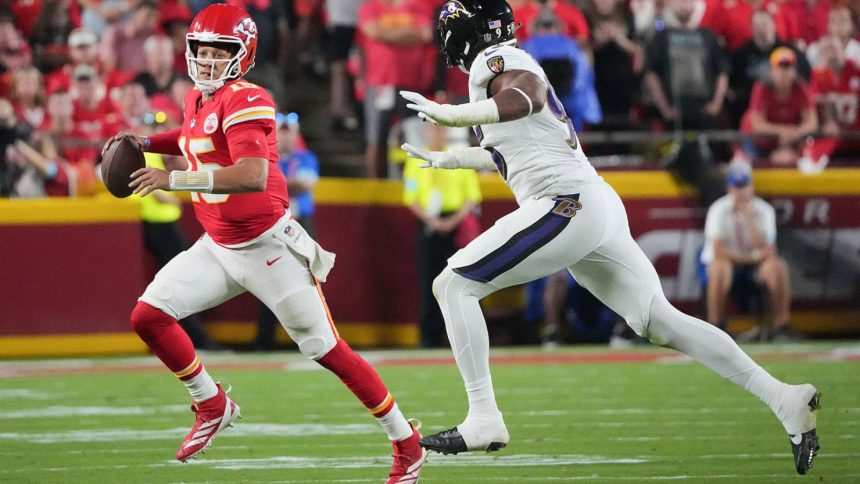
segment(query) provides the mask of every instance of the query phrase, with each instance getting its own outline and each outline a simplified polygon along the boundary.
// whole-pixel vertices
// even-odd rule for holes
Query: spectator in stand
[[[352,94],[352,80],[347,71],[347,63],[356,36],[358,13],[362,0],[326,0],[325,6],[328,22],[328,45],[327,49],[330,81],[330,104],[329,111],[332,118],[332,127],[337,130],[344,129],[353,130],[358,128],[358,122],[355,116],[353,107],[354,101]]]
[[[154,95],[150,101],[152,108],[155,110],[164,112],[167,116],[167,125],[169,129],[176,127],[181,124],[183,115],[182,108],[184,101],[184,96],[193,85],[187,77],[178,77],[173,80],[170,86],[167,93]]]
[[[602,119],[602,113],[595,89],[594,73],[588,60],[577,43],[562,33],[562,23],[549,8],[544,8],[534,20],[531,29],[532,35],[521,44],[521,48],[533,56],[545,71],[547,79],[561,102],[568,116],[572,118],[576,130],[582,130],[586,124],[598,124]]]
[[[17,118],[13,106],[7,99],[0,97],[0,197],[10,197],[14,192],[16,183],[24,169],[24,165],[15,149],[15,141],[22,139],[28,140],[33,130],[25,123],[20,122]]]
[[[102,145],[114,133],[126,129],[127,125],[118,107],[107,94],[105,86],[100,80],[94,68],[86,64],[80,64],[74,68],[71,93],[73,98],[72,107],[72,130],[68,134],[75,143],[65,147],[64,156],[73,164],[83,164],[94,166]]]
[[[747,163],[732,162],[727,171],[728,194],[718,200],[708,208],[705,225],[705,245],[701,255],[701,262],[707,266],[707,318],[709,323],[722,328],[726,327],[724,310],[730,289],[737,279],[750,271],[755,282],[767,287],[772,312],[773,332],[766,339],[794,339],[790,327],[790,303],[791,295],[789,269],[784,259],[777,254],[776,243],[776,219],[773,207],[754,193],[751,166]],[[752,339],[749,332],[743,339]]]
[[[78,194],[77,185],[77,176],[73,167],[60,157],[55,143],[49,133],[35,133],[31,142],[20,139],[15,142],[15,147],[22,160],[28,164],[26,169],[31,179],[31,196],[44,196],[57,197],[74,196]],[[84,176],[84,179],[89,181],[89,186],[85,187],[88,194],[93,192],[93,178]],[[17,196],[23,196],[20,183],[16,187]]]
[[[594,63],[594,84],[603,114],[601,129],[629,129],[631,125],[631,112],[636,101],[641,73],[644,60],[644,49],[633,38],[635,34],[633,24],[624,4],[621,0],[588,0],[586,11],[591,27],[591,41]]]
[[[166,12],[162,10],[161,27],[164,33],[170,37],[173,44],[174,71],[178,73],[187,73],[187,63],[185,58],[186,44],[185,36],[187,32],[192,16],[191,11],[187,8],[182,8],[177,3],[177,7],[171,9]]]
[[[307,148],[301,134],[298,113],[278,113],[276,117],[279,160],[278,167],[286,179],[288,192],[290,196],[290,210],[296,220],[308,233],[313,238],[317,237],[313,218],[315,207],[313,196],[313,190],[319,178],[319,162],[315,153]],[[269,351],[277,348],[276,330],[280,325],[274,313],[265,304],[260,303],[256,340],[253,345],[255,350]]]
[[[77,0],[83,8],[81,14],[81,25],[93,32],[98,36],[102,36],[110,25],[123,21],[128,19],[131,14],[134,0]]]
[[[48,95],[46,103],[46,115],[40,130],[48,132],[58,139],[58,143],[62,152],[66,144],[66,139],[73,130],[73,100],[71,95],[68,91],[62,90],[56,90]]]
[[[292,3],[295,15],[297,17],[296,38],[299,48],[298,55],[300,67],[305,74],[311,77],[319,77],[324,74],[324,67],[320,61],[318,45],[322,24],[322,17],[324,13],[324,0],[293,0]]]
[[[714,34],[708,29],[697,27],[693,16],[696,6],[695,0],[672,0],[666,7],[673,17],[677,26],[663,28],[655,34],[647,45],[644,69],[644,81],[646,89],[664,124],[679,130],[709,130],[716,126],[717,116],[721,113],[728,87],[728,64]],[[682,180],[695,186],[703,203],[707,205],[723,193],[723,185],[711,163],[711,149],[697,139],[686,139],[682,141],[669,169]]]
[[[814,101],[808,85],[797,76],[797,59],[794,51],[786,47],[778,47],[771,55],[769,60],[771,68],[770,80],[756,82],[753,87],[750,103],[741,123],[741,131],[756,137],[754,142],[745,144],[748,155],[768,157],[771,163],[781,165],[793,165],[797,163],[800,153],[802,141],[818,129],[818,121]]]
[[[68,40],[70,62],[46,77],[46,89],[49,94],[58,90],[67,91],[71,88],[71,82],[72,74],[76,66],[84,64],[94,67],[97,71],[101,80],[109,91],[122,86],[128,79],[129,75],[109,68],[99,61],[98,38],[93,32],[85,28],[74,29],[69,35]]]
[[[811,68],[805,56],[802,52],[792,45],[777,38],[773,16],[766,10],[756,10],[752,18],[752,38],[735,51],[732,57],[732,67],[730,79],[731,91],[729,109],[733,126],[739,126],[741,118],[748,107],[753,84],[757,81],[766,80],[770,72],[769,58],[774,49],[782,46],[793,50],[797,59],[797,66],[798,74],[805,80],[809,80]]]
[[[46,99],[43,78],[39,70],[34,67],[30,66],[18,69],[12,73],[12,82],[10,99],[16,112],[17,119],[28,124],[32,128],[38,128],[43,124],[45,116],[45,105]]]
[[[147,95],[145,86],[139,79],[135,78],[127,83],[121,89],[117,101],[117,106],[119,109],[121,118],[125,120],[129,127],[137,132],[139,128],[152,130],[155,126],[159,126],[166,121],[166,115],[162,113],[162,119],[155,123],[149,98]]]
[[[444,319],[433,294],[433,280],[444,270],[448,259],[480,233],[480,224],[474,212],[482,200],[477,171],[464,169],[450,170],[421,167],[425,160],[409,158],[406,162],[403,175],[404,188],[403,201],[417,219],[417,264],[419,299],[420,346],[426,348],[447,346],[447,341]],[[429,151],[438,151],[447,149],[447,137],[454,129],[431,124],[426,126]]]
[[[42,6],[35,17],[34,30],[30,33],[24,31],[36,53],[36,65],[44,72],[51,72],[59,68],[67,61],[68,52],[66,41],[72,30],[80,26],[80,12],[76,0],[47,0],[43,3],[36,1],[31,3]]]
[[[827,37],[819,41],[819,55],[826,65],[813,71],[813,90],[821,118],[821,131],[824,137],[816,139],[800,163],[812,166],[799,166],[804,170],[819,171],[825,167],[832,156],[848,157],[854,159],[860,158],[860,117],[857,110],[860,105],[860,66],[847,59],[840,40],[834,37]]]
[[[710,30],[698,27],[691,21],[695,6],[694,0],[672,0],[669,6],[678,22],[678,27],[668,27],[658,32],[647,47],[644,74],[645,85],[663,120],[670,124],[677,124],[686,129],[709,129],[714,127],[716,117],[721,111],[728,87],[727,64],[716,38]]]
[[[583,47],[588,47],[590,33],[589,26],[585,17],[580,9],[572,3],[564,0],[529,0],[514,8],[515,19],[524,25],[517,31],[517,38],[521,41],[528,39],[533,33],[531,27],[543,8],[547,8],[553,12],[559,20],[561,25],[561,33],[575,40]]]
[[[751,20],[754,12],[761,10],[767,10],[774,19],[777,37],[787,42],[793,41],[801,36],[800,27],[796,23],[793,15],[792,8],[789,4],[773,0],[716,0],[699,3],[706,7],[701,14],[700,27],[711,29],[719,38],[723,39],[727,52],[732,53],[745,43],[752,37]]]
[[[151,97],[159,93],[163,94],[167,92],[174,79],[181,77],[174,69],[173,42],[169,37],[163,34],[155,34],[146,39],[143,45],[144,55],[144,70],[137,75],[135,80],[144,87],[147,97]]]
[[[828,21],[827,36],[837,38],[842,47],[845,58],[851,61],[856,65],[860,65],[860,42],[855,37],[856,30],[851,12],[847,7],[835,7],[829,12]],[[822,39],[809,46],[806,53],[808,59],[813,68],[818,68],[826,66],[826,61],[820,53]]]
[[[419,122],[416,113],[405,106],[408,102],[398,95],[399,90],[425,92],[430,89],[436,62],[428,62],[428,55],[431,51],[434,31],[429,9],[423,0],[367,0],[359,9],[358,29],[363,36],[364,72],[366,86],[364,107],[366,148],[365,155],[366,175],[372,178],[385,177],[387,168],[387,151],[388,136],[394,115],[399,115],[402,127],[411,122]],[[424,142],[414,139],[416,145],[421,146]]]
[[[32,66],[32,51],[26,40],[15,34],[5,45],[0,46],[0,97],[8,97],[11,91],[12,83],[12,72],[27,67]]]
[[[158,5],[154,0],[140,0],[134,8],[131,19],[110,25],[105,30],[101,40],[101,59],[107,69],[116,69],[122,71],[137,73],[144,69],[141,60],[144,56],[144,50],[143,45],[147,38],[154,34],[158,26],[158,18],[159,14]]]

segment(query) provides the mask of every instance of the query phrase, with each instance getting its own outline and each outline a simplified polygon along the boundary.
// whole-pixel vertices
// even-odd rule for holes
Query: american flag
[[[502,25],[500,20],[491,20],[493,21],[489,21],[488,26],[490,29],[494,29],[501,28]]]

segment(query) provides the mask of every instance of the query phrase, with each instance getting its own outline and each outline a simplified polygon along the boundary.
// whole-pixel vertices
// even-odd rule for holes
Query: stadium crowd
[[[661,133],[704,132],[707,136],[675,136],[669,168],[707,192],[709,171],[732,158],[819,171],[837,159],[852,161],[860,152],[857,110],[860,99],[860,47],[855,26],[860,3],[828,0],[509,0],[522,27],[516,33],[521,46],[538,59],[587,145],[589,133],[637,132]],[[100,190],[96,169],[102,142],[120,129],[168,129],[180,124],[182,95],[191,84],[186,74],[185,36],[191,16],[209,4],[209,0],[4,0],[0,5],[0,197],[89,195]],[[327,103],[317,108],[330,114],[330,130],[360,132],[365,145],[365,172],[368,177],[389,176],[391,127],[412,144],[423,144],[424,128],[397,93],[401,89],[423,92],[439,101],[460,102],[467,96],[466,76],[457,70],[446,70],[438,52],[434,26],[441,0],[230,0],[249,11],[258,26],[257,65],[248,79],[268,88],[285,111],[295,75],[329,80]],[[590,145],[588,151],[598,156],[642,148],[641,143]],[[321,173],[327,174],[327,159],[321,159]],[[166,160],[179,168],[182,160]]]

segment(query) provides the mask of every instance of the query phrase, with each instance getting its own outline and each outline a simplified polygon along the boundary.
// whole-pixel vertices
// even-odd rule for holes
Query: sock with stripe
[[[144,302],[138,302],[131,314],[131,325],[134,330],[160,360],[184,383],[195,401],[201,402],[216,395],[218,391],[217,387],[197,357],[192,343],[189,337],[174,318]]]
[[[320,365],[336,374],[374,416],[386,432],[390,440],[397,441],[409,438],[412,434],[412,428],[402,414],[385,385],[373,367],[357,354],[352,349],[344,340],[339,340],[333,349],[317,360]]]

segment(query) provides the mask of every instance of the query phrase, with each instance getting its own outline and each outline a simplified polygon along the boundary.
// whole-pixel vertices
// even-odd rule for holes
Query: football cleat
[[[418,420],[410,419],[409,423],[413,430],[413,434],[408,438],[400,441],[392,442],[394,461],[392,467],[385,484],[413,484],[418,482],[419,474],[428,455],[427,451],[419,445],[419,441],[422,437],[419,431],[421,424]]]
[[[421,447],[444,454],[455,454],[472,450],[486,450],[487,452],[498,451],[506,446],[508,442],[497,441],[493,441],[484,446],[469,448],[457,427],[431,435],[422,438],[419,443]]]
[[[176,455],[176,459],[184,463],[202,453],[211,445],[213,438],[228,427],[232,426],[232,422],[238,418],[241,418],[240,409],[226,394],[219,383],[218,386],[218,393],[213,397],[201,402],[194,402],[191,407],[192,411],[197,415],[194,425],[182,443]]]
[[[796,469],[799,474],[806,474],[807,471],[812,468],[813,461],[820,447],[815,426],[815,413],[820,407],[821,392],[816,391],[808,403],[812,428],[805,432],[794,434],[789,434]]]

